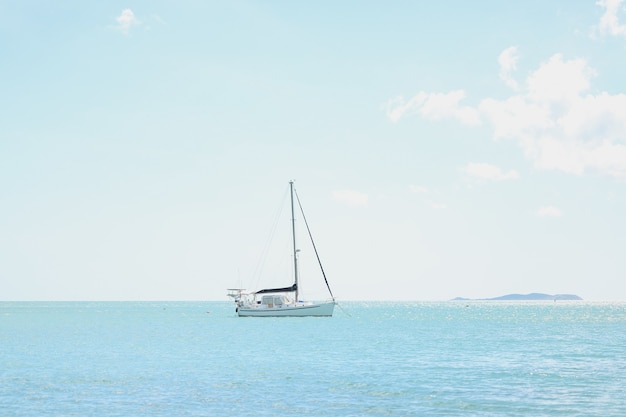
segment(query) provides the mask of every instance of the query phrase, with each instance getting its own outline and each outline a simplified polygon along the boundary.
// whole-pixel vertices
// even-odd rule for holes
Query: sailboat
[[[263,289],[253,292],[248,292],[244,289],[228,289],[228,296],[234,299],[236,306],[236,314],[240,317],[302,317],[306,316],[327,317],[332,316],[336,302],[327,280],[314,242],[296,192],[294,188],[294,181],[290,181],[291,211],[291,219],[294,271],[293,284],[287,287]],[[326,285],[331,299],[323,302],[303,301],[299,299],[299,285],[298,250],[296,242],[294,194],[301,212]]]

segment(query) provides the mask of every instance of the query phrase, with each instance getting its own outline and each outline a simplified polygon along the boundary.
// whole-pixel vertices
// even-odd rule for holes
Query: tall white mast
[[[296,288],[295,295],[295,302],[298,302],[298,270],[297,249],[296,242],[295,223],[294,200],[294,182],[293,179],[290,183],[291,205],[292,229],[293,248],[294,268],[294,280]]]

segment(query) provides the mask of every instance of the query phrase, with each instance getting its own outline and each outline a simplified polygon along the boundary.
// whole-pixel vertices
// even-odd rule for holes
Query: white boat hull
[[[301,303],[270,307],[265,305],[259,305],[252,307],[243,306],[237,309],[237,313],[239,317],[330,317],[333,313],[335,304],[334,300],[329,302],[321,303]]]

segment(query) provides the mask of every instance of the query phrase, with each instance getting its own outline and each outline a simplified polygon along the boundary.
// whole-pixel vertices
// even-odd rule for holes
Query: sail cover
[[[286,292],[295,292],[297,289],[297,284],[294,283],[293,285],[289,287],[279,288],[269,289],[265,289],[255,292],[255,294],[273,293]]]

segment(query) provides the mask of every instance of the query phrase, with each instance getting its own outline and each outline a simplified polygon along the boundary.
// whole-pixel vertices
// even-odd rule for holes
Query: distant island
[[[576,295],[572,294],[555,294],[531,293],[529,294],[510,294],[492,298],[474,299],[472,300],[479,300],[484,301],[488,300],[499,301],[541,301],[582,300],[582,298]],[[458,297],[453,299],[453,301],[468,301],[473,299],[464,298],[462,297]]]

